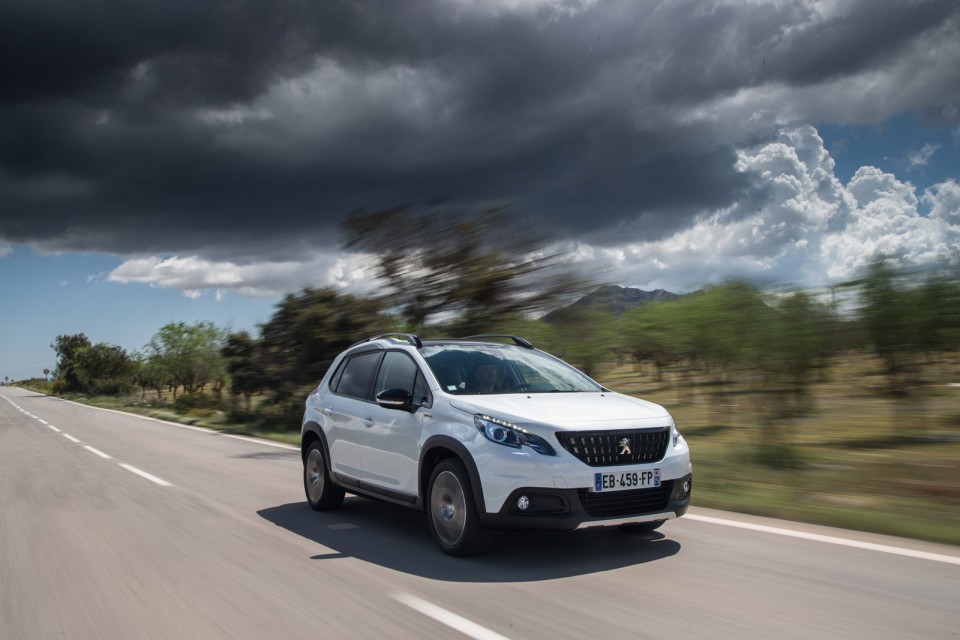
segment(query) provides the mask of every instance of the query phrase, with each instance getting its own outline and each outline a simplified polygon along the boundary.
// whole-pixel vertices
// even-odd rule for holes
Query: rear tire
[[[304,469],[303,476],[305,493],[309,506],[315,510],[321,511],[335,509],[342,504],[345,493],[344,489],[336,485],[331,481],[321,441],[315,441],[309,446],[304,462]]]
[[[436,543],[446,555],[461,557],[475,554],[488,549],[493,540],[493,535],[481,525],[469,478],[463,463],[457,458],[448,458],[441,461],[433,470],[428,486],[426,505],[428,525]]]

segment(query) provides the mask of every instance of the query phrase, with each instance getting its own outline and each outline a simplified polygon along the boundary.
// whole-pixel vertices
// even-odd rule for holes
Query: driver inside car
[[[500,392],[502,370],[500,364],[493,358],[485,358],[476,364],[471,371],[468,377],[466,388],[468,392],[480,394]]]

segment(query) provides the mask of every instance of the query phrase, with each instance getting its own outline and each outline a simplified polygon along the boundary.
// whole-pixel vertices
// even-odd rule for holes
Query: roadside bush
[[[772,469],[786,470],[791,469],[800,469],[805,467],[805,461],[797,448],[788,444],[782,443],[781,444],[765,445],[758,446],[755,453],[755,459],[757,463],[765,467]]]
[[[195,393],[184,393],[178,396],[174,402],[174,408],[177,413],[188,413],[195,415],[195,411],[202,410],[225,411],[227,408],[223,399],[215,395],[193,392]]]
[[[64,395],[70,391],[69,386],[66,380],[61,378],[53,381],[49,384],[49,392],[54,395],[60,396]]]

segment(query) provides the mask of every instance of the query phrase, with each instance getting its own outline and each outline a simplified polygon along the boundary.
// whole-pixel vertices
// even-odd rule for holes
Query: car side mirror
[[[382,391],[376,395],[377,404],[384,408],[410,411],[415,410],[413,403],[413,397],[407,390],[400,388],[393,388]]]

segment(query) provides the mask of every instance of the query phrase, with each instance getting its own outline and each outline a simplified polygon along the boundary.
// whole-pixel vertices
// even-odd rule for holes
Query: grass
[[[808,393],[809,408],[803,416],[770,424],[763,397],[751,384],[708,385],[676,377],[654,385],[629,366],[611,367],[599,377],[604,384],[664,405],[674,416],[691,449],[695,476],[694,504],[702,506],[960,545],[960,388],[932,383],[919,390],[920,401],[880,396],[875,363],[858,358],[838,362]],[[766,428],[776,431],[776,445],[763,445]]]
[[[635,369],[632,365],[607,365],[595,377],[610,388],[662,404],[672,413],[691,448],[695,477],[694,505],[960,545],[960,386],[947,385],[960,377],[957,367],[934,366],[924,373],[930,382],[919,388],[913,400],[883,396],[879,364],[861,355],[837,360],[808,391],[806,413],[790,419],[772,420],[775,399],[759,391],[755,381],[717,383],[701,375],[689,376],[677,371],[654,383],[654,373]],[[164,403],[112,398],[80,399],[87,403],[220,430],[297,444],[300,436],[295,423],[290,430],[272,430],[260,424],[230,422],[225,413],[202,408],[179,415]]]

